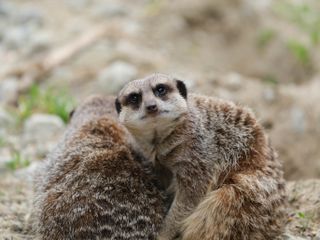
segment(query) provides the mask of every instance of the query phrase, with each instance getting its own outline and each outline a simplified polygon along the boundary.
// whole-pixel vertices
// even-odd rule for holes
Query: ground
[[[27,239],[30,234],[29,215],[32,199],[32,172],[57,142],[65,129],[69,111],[88,95],[98,93],[115,95],[125,82],[155,72],[164,72],[186,81],[190,91],[232,100],[252,108],[267,132],[283,163],[288,186],[289,201],[288,214],[288,239],[298,236],[308,239],[320,238],[319,202],[320,196],[320,169],[320,108],[319,104],[320,74],[320,29],[319,2],[315,0],[294,1],[284,0],[224,0],[185,1],[149,0],[128,1],[122,0],[64,0],[58,1],[40,0],[0,0],[0,213],[0,239]],[[62,61],[37,78],[31,67],[34,62],[49,66],[48,57],[52,53],[66,53],[87,36],[98,37],[85,47],[80,47],[72,57]],[[26,75],[10,71],[20,65],[25,66]],[[102,37],[95,35],[102,25],[108,29]],[[28,79],[36,82],[30,85]]]

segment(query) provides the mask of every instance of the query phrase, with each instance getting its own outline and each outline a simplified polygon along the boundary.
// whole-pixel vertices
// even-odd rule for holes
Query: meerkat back
[[[42,167],[38,169],[35,179],[35,205],[36,229],[41,239],[59,240],[64,239],[140,239],[155,239],[165,214],[164,199],[161,192],[156,188],[151,171],[141,164],[142,158],[134,152],[127,142],[128,132],[114,119],[113,99],[100,97],[93,97],[85,102],[76,109],[63,139],[48,157]]]

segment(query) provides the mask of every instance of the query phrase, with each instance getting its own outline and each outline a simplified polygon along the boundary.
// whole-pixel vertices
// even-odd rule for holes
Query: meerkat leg
[[[181,226],[181,221],[189,215],[192,211],[192,209],[188,200],[188,199],[182,196],[181,192],[177,192],[169,211],[165,219],[165,221],[163,225],[162,230],[159,235],[158,240],[169,240],[174,239],[180,234],[179,230]]]
[[[227,184],[216,190],[211,192],[206,196],[205,200],[200,203],[191,215],[184,220],[182,228],[182,240],[189,240],[199,239],[203,240],[230,240],[234,239],[245,240],[255,239],[260,240],[274,239],[280,232],[282,221],[284,192],[284,185],[280,183],[275,182],[272,177],[252,175],[237,174],[231,178],[232,184]]]
[[[163,225],[162,230],[159,235],[158,240],[171,240],[180,235],[183,220],[187,218],[194,210],[204,196],[206,195],[208,183],[208,173],[205,173],[198,175],[193,174],[194,170],[199,172],[201,171],[194,168],[196,167],[189,164],[193,161],[188,162],[190,163],[185,163],[184,166],[179,169],[175,175],[176,191],[174,199],[172,204],[166,217]],[[195,176],[192,178],[186,176],[188,176]]]

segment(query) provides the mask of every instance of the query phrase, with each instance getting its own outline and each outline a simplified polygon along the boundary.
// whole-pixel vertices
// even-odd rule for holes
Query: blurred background
[[[167,73],[186,81],[190,91],[231,100],[252,108],[265,128],[284,165],[286,179],[291,181],[288,186],[290,206],[291,211],[288,216],[288,237],[300,236],[304,239],[320,239],[320,186],[319,182],[320,172],[320,0],[204,0],[200,1],[188,0],[132,0],[0,0],[0,238],[32,239],[26,226],[32,193],[31,176],[34,169],[55,145],[66,127],[69,111],[90,94],[116,94],[126,82],[156,72]]]

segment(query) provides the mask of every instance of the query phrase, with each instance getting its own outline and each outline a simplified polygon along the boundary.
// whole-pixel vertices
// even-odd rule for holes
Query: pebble
[[[274,89],[273,89],[269,87],[269,88],[264,89],[262,95],[263,93],[263,97],[266,102],[274,102],[276,98],[276,95]]]
[[[15,78],[10,78],[6,79],[1,82],[0,83],[0,102],[7,103],[14,101],[16,97],[17,91],[18,93],[18,80]]]
[[[8,17],[6,16],[10,15],[11,12],[13,12],[13,8],[9,3],[8,1],[0,1],[0,17]]]
[[[114,3],[109,2],[105,2],[105,3],[99,5],[95,5],[92,11],[94,16],[96,17],[107,18],[120,16],[124,16],[128,14],[128,8],[123,4],[114,2]]]
[[[23,47],[27,43],[29,43],[29,40],[31,35],[29,29],[22,26],[15,26],[17,27],[12,27],[6,30],[3,34],[3,44],[9,48],[16,49]]]
[[[306,124],[307,126],[305,112],[301,109],[297,107],[293,107],[295,108],[292,108],[290,113],[291,117],[291,126],[293,130],[297,133],[304,133],[306,129]]]
[[[135,78],[138,72],[135,66],[126,62],[120,61],[116,61],[109,66],[104,69],[102,69],[97,78],[98,80],[99,86],[109,93],[117,93],[126,83]]]
[[[225,79],[225,82],[224,82],[226,86],[227,87],[231,90],[239,90],[243,85],[242,76],[239,74],[235,73],[231,73],[227,75]]]
[[[43,14],[39,9],[29,7],[27,8],[23,8],[19,11],[18,12],[16,17],[15,20],[17,24],[23,24],[21,25],[31,24],[37,27],[39,27],[43,25],[44,21]]]
[[[0,106],[0,131],[1,133],[2,129],[5,129],[12,125],[14,123],[14,119],[4,108]]]
[[[46,32],[39,32],[35,38],[31,39],[30,48],[33,53],[40,52],[48,49],[51,43],[52,39],[52,35]]]
[[[320,240],[320,228],[317,232],[315,237],[314,240]]]
[[[48,114],[44,114],[36,113],[38,114],[34,114],[27,119],[24,124],[23,130],[24,134],[24,139],[26,139],[30,141],[43,142],[44,142],[48,141],[53,138],[58,134],[59,134],[64,130],[65,126],[64,122],[57,116]]]

